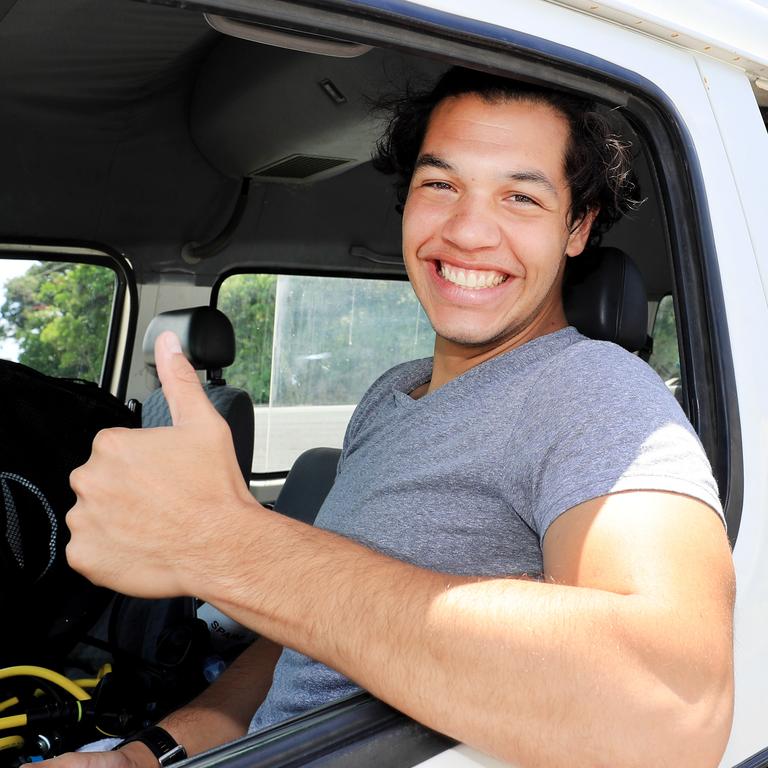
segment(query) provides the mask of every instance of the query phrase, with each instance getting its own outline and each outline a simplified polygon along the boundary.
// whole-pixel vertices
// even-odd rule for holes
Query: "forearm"
[[[339,670],[381,698],[428,725],[521,765],[593,764],[606,761],[619,766],[630,742],[639,761],[647,763],[657,736],[671,726],[703,730],[696,717],[710,717],[711,711],[680,707],[681,702],[712,698],[712,690],[698,690],[698,678],[690,669],[706,662],[697,651],[699,638],[663,605],[643,597],[526,581],[445,576],[383,557],[345,539],[270,516],[263,519],[248,546],[254,566],[220,570],[208,583],[207,598],[252,627]],[[726,674],[718,682],[724,709],[730,706],[730,678]],[[689,633],[689,639],[680,645],[680,633]],[[683,711],[690,722],[676,722]],[[259,540],[270,542],[260,550]]]
[[[274,668],[282,648],[265,638],[260,638],[241,654],[220,677],[191,702],[182,708],[170,714],[159,723],[184,747],[190,756],[244,735],[254,713],[264,699],[271,685]],[[146,747],[140,744],[130,744],[122,749],[133,751],[133,756],[150,767],[157,762]]]

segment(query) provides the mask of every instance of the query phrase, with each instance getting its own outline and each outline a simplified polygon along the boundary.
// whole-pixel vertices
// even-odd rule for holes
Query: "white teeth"
[[[440,275],[446,280],[462,287],[474,290],[498,286],[507,279],[507,275],[495,271],[483,270],[468,270],[455,268],[447,264],[441,262],[439,268]]]

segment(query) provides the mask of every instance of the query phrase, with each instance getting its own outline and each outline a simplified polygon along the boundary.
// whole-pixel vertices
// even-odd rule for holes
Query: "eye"
[[[427,181],[423,182],[421,186],[433,189],[440,190],[451,191],[455,188],[449,183],[444,181]]]
[[[520,193],[511,194],[507,199],[515,203],[526,205],[538,205],[538,203],[527,195]]]

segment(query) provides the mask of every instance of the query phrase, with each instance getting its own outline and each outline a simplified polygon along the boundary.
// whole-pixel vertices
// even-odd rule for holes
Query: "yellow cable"
[[[6,737],[0,738],[0,751],[13,748],[21,748],[24,744],[24,739],[19,736],[10,736]]]
[[[48,669],[38,666],[22,665],[0,669],[0,679],[5,679],[20,676],[30,676],[40,678],[57,685],[67,691],[78,700],[82,701],[92,698],[82,687],[60,674]]]
[[[19,703],[19,699],[17,697],[13,697],[0,703],[0,712],[12,707]]]
[[[17,715],[0,718],[0,730],[8,730],[14,728],[26,727],[27,723],[27,714],[20,714],[22,715]]]
[[[75,679],[73,682],[83,688],[96,688],[98,685],[104,677],[112,672],[112,667],[110,663],[105,663],[99,669],[95,678],[91,678]]]
[[[112,673],[112,667],[110,663],[105,663],[99,670],[96,677],[100,680],[108,674]]]

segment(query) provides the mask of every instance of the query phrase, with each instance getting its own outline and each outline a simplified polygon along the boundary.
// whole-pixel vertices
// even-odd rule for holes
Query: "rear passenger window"
[[[653,352],[648,362],[665,382],[670,390],[680,399],[681,383],[680,361],[674,303],[672,295],[666,295],[660,300],[655,316],[652,334],[653,340]]]
[[[25,364],[49,375],[83,379],[99,382],[103,371],[107,341],[117,284],[116,274],[111,268],[100,265],[67,262],[5,259],[0,262],[0,357]]]
[[[238,274],[223,280],[218,293],[217,306],[232,320],[237,340],[237,360],[225,373],[228,384],[246,389],[254,400],[256,422],[253,470],[256,474],[288,470],[297,456],[308,448],[316,446],[340,447],[349,417],[365,391],[381,373],[399,362],[433,354],[434,334],[408,283],[401,281],[291,275]]]

